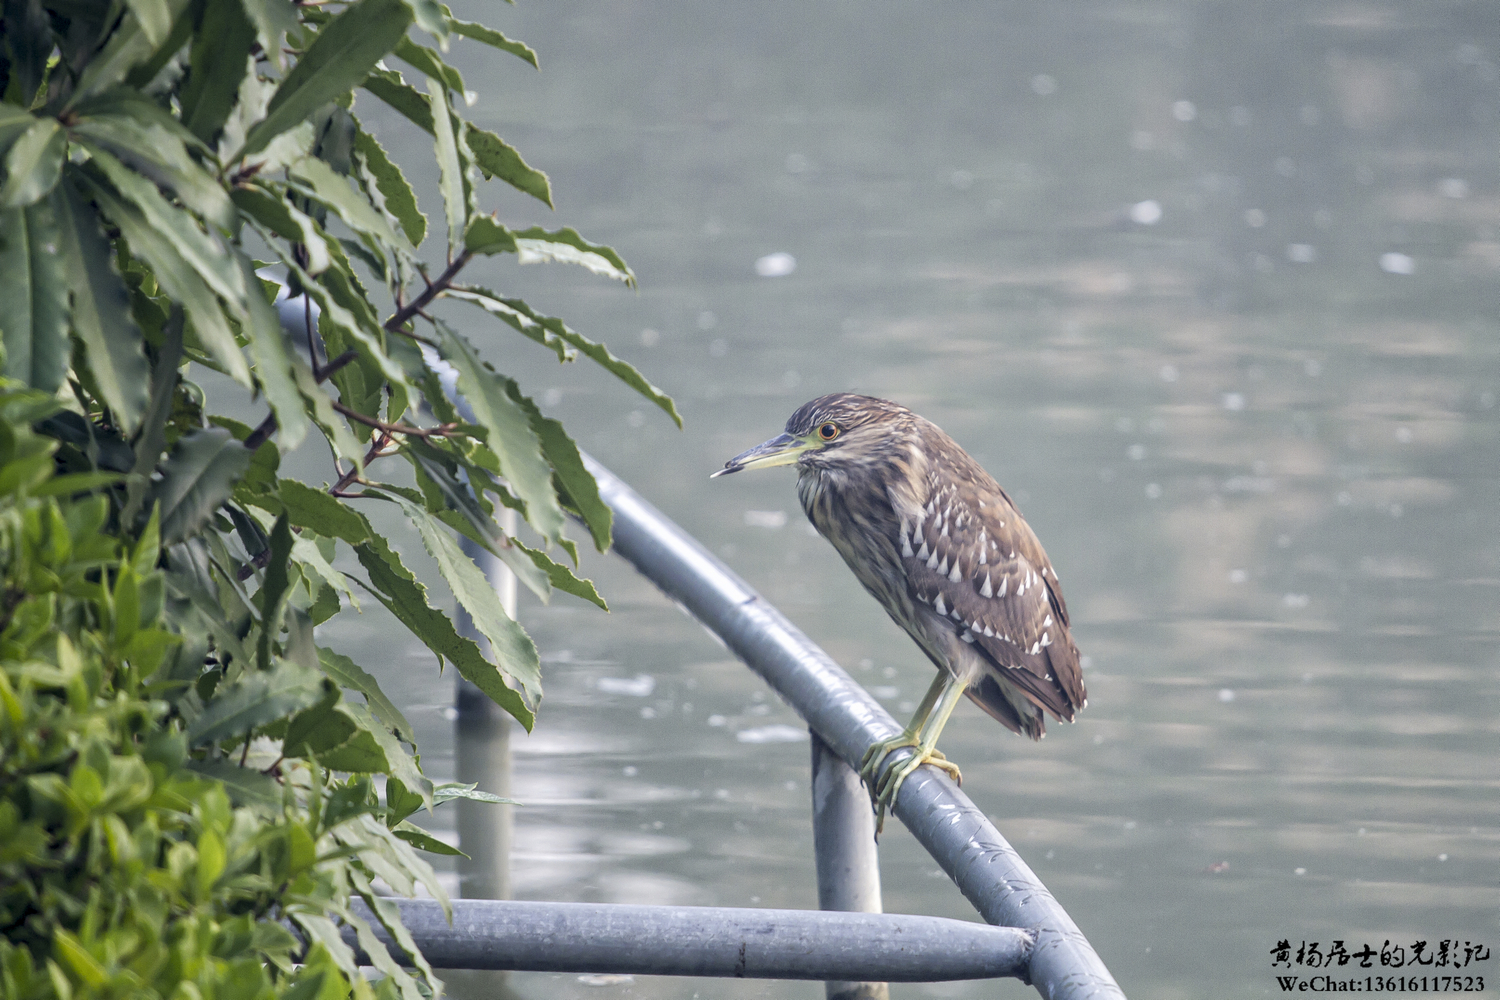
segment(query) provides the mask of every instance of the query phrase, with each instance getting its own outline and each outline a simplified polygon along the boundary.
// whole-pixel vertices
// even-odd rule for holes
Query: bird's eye
[[[819,436],[825,441],[832,441],[840,434],[841,430],[837,424],[829,422],[820,426],[818,430]]]

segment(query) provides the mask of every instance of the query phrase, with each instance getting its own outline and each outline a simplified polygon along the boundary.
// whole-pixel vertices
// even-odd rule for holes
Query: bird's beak
[[[712,478],[744,470],[788,465],[796,463],[803,453],[814,447],[813,443],[796,437],[788,433],[783,433],[730,459],[722,469],[712,474]]]

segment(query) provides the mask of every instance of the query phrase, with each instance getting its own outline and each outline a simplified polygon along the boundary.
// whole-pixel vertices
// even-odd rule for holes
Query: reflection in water
[[[943,737],[969,791],[1071,911],[1130,996],[1195,997],[1271,990],[1270,950],[1278,941],[1500,939],[1496,644],[1500,631],[1500,306],[1499,27],[1486,7],[1376,3],[800,5],[521,5],[499,25],[542,52],[541,75],[470,52],[478,116],[554,177],[559,214],[491,190],[506,221],[572,225],[619,248],[642,278],[636,295],[567,271],[496,264],[484,279],[612,344],[678,399],[688,423],[682,433],[580,364],[566,368],[456,309],[448,311],[597,455],[748,578],[900,716],[919,696],[931,670],[797,515],[790,471],[720,491],[706,479],[722,458],[767,437],[796,403],[838,389],[896,398],[938,422],[1005,484],[1048,545],[1068,593],[1091,695],[1089,713],[1032,747],[962,706]],[[514,894],[526,898],[807,907],[815,905],[806,744],[735,739],[798,722],[754,677],[617,560],[585,559],[614,610],[608,618],[563,596],[546,608],[522,598],[522,616],[543,650],[546,697],[535,734],[516,737]],[[427,767],[452,768],[446,685],[390,647],[369,605],[362,625],[325,634],[413,705]],[[894,823],[881,842],[887,910],[973,917],[932,861]],[[653,980],[604,987],[539,974],[511,979],[524,996],[820,996],[820,985]],[[895,986],[895,996],[1031,996],[1020,984]],[[381,137],[406,136],[392,115]]]

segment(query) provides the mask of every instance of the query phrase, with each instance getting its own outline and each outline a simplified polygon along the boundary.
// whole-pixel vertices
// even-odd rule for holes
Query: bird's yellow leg
[[[940,670],[923,698],[910,722],[900,735],[892,739],[873,743],[866,751],[862,759],[859,774],[863,782],[871,789],[872,799],[877,785],[876,779],[881,765],[890,753],[900,748],[919,746],[920,734],[943,691],[948,673]]]
[[[888,769],[880,778],[877,789],[872,796],[877,814],[877,834],[883,826],[884,811],[893,804],[901,786],[909,775],[920,765],[929,763],[944,770],[957,782],[962,782],[958,766],[950,762],[935,747],[938,738],[965,691],[966,685],[942,671],[934,688],[938,693],[935,706],[931,708],[920,729],[920,736],[913,745],[917,751]]]

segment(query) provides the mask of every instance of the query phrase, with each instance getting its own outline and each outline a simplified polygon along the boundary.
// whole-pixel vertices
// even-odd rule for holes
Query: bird
[[[832,544],[865,588],[938,668],[937,675],[901,736],[871,744],[861,761],[860,776],[869,788],[879,830],[904,781],[920,764],[933,764],[961,783],[961,771],[935,744],[963,694],[1009,730],[1039,741],[1045,734],[1045,715],[1071,722],[1088,701],[1059,578],[1036,535],[1004,489],[942,429],[899,403],[854,393],[833,393],[808,401],[790,416],[782,433],[728,460],[711,478],[753,469],[796,465],[798,498],[813,527]],[[892,753],[907,746],[916,751],[885,766]]]

